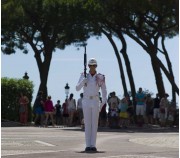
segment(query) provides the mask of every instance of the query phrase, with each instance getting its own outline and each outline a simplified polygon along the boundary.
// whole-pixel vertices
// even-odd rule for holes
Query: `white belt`
[[[91,99],[99,99],[99,97],[97,96],[84,96],[84,98]]]

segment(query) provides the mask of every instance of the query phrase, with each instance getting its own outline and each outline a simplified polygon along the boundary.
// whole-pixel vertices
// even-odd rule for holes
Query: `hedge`
[[[4,77],[6,78],[1,78],[1,119],[6,119],[12,121],[19,121],[19,102],[20,94],[22,93],[27,96],[29,100],[28,109],[28,122],[32,121],[31,120],[32,114],[32,110],[31,106],[33,90],[34,87],[33,82],[25,79],[20,79],[8,78]]]

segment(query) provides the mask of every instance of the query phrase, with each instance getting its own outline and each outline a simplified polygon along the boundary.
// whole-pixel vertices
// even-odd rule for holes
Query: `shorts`
[[[35,110],[35,114],[42,115],[40,114],[44,114],[44,112],[41,107],[37,107]]]
[[[145,105],[136,105],[136,115],[142,115],[143,116],[145,111],[143,110],[145,109],[144,106]]]
[[[160,115],[159,108],[154,108],[153,118],[155,119],[156,118],[160,118]]]
[[[128,118],[128,113],[126,112],[120,112],[119,116],[121,117],[119,118]]]

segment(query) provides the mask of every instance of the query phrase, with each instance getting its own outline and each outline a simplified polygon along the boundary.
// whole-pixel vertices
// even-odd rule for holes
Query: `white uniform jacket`
[[[76,87],[76,88],[77,91],[81,90],[82,86],[83,88],[83,98],[91,98],[95,97],[99,98],[99,91],[101,87],[102,97],[102,103],[100,108],[102,108],[102,104],[103,105],[105,104],[107,100],[106,95],[107,97],[107,93],[105,81],[105,76],[99,73],[92,76],[89,72],[87,75],[87,82],[85,85],[85,80],[86,80],[84,76],[84,73],[82,73],[80,77],[79,81]]]

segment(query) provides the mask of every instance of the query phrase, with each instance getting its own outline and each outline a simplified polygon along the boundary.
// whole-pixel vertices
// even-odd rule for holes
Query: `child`
[[[118,126],[118,108],[116,104],[114,103],[112,103],[111,107],[110,116],[111,120],[111,124],[110,127],[115,128]]]
[[[121,101],[121,109],[120,113],[119,117],[120,115],[120,120],[119,124],[120,128],[123,127],[127,128],[128,120],[128,115],[127,111],[128,107],[128,102],[126,98],[124,97]]]

